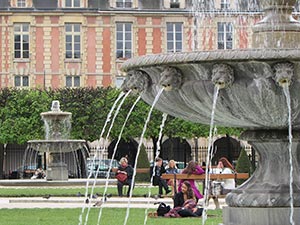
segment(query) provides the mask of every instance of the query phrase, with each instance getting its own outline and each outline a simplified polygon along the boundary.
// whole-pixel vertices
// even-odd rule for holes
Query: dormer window
[[[119,8],[132,8],[132,0],[117,0],[116,3],[116,7]]]
[[[180,8],[180,4],[179,0],[171,0],[170,3],[170,8]]]
[[[80,6],[80,0],[65,0],[65,7],[68,8],[79,8]]]
[[[26,7],[26,0],[17,0],[17,7]]]

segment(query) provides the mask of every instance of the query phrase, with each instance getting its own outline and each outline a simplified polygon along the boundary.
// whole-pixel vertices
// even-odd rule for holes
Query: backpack
[[[157,215],[159,216],[163,216],[170,211],[170,207],[168,204],[168,207],[165,203],[161,202],[158,207],[157,210]]]

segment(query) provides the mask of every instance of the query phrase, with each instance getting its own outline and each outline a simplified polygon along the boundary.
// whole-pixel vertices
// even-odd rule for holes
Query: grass
[[[0,209],[0,225],[73,225],[77,225],[79,222],[79,215],[81,215],[81,209]],[[100,224],[103,225],[107,225],[124,224],[124,221],[126,213],[126,209],[120,208],[115,209],[109,208],[103,208]],[[181,225],[183,224],[196,225],[202,224],[202,218],[165,218],[147,218],[147,225],[155,225],[159,224],[170,225]],[[140,225],[144,224],[145,209],[131,209],[127,223],[129,225]],[[216,210],[212,211],[208,211],[209,215],[208,219],[205,224],[208,225],[217,225],[222,222],[222,214],[221,210]],[[96,225],[100,208],[92,208],[89,214],[87,225]],[[83,214],[83,225],[85,220],[85,214]]]
[[[81,194],[85,194],[87,188],[83,187],[13,187],[15,188],[9,187],[0,188],[0,197],[38,197],[48,195],[59,197],[74,197],[80,192]],[[144,185],[145,186],[136,185],[133,191],[133,197],[141,197],[148,194],[149,190],[148,186]],[[110,185],[107,190],[106,194],[112,194],[113,196],[117,196],[117,189],[116,185]],[[104,186],[96,186],[93,192],[102,195],[104,191]],[[154,195],[158,193],[158,187],[151,187],[151,195]],[[202,185],[199,185],[200,192],[202,192]],[[91,185],[88,190],[88,193],[91,193]],[[126,185],[125,188],[129,188]]]
[[[81,213],[82,208],[70,209],[0,209],[0,225],[77,225],[79,222],[79,216]],[[0,188],[0,197],[36,197],[50,195],[60,197],[68,197],[76,196],[78,192],[85,194],[86,188],[84,187],[21,187],[10,188],[5,187],[6,188]],[[100,223],[102,225],[107,225],[124,224],[124,221],[126,213],[126,209],[122,208],[118,208],[114,209],[110,208],[103,208],[103,211]],[[171,225],[179,225],[183,224],[196,225],[202,224],[202,218],[147,218],[147,225],[154,225],[158,224]],[[144,221],[145,209],[130,209],[130,213],[127,225],[143,225]],[[206,225],[217,225],[222,222],[222,210],[209,210],[208,212],[209,216]],[[91,208],[87,225],[96,225],[98,220],[99,208]],[[148,186],[141,186],[137,185],[134,190],[133,196],[142,196],[148,193]],[[115,185],[113,186],[109,186],[107,192],[115,196],[117,195],[117,189]],[[94,193],[104,194],[104,186],[95,186]],[[151,193],[156,195],[158,191],[158,187],[152,187]],[[156,210],[153,209],[149,209],[148,213]],[[85,219],[85,214],[83,214],[83,222]],[[91,192],[91,188],[89,188],[89,193]],[[86,214],[87,209],[85,211]]]

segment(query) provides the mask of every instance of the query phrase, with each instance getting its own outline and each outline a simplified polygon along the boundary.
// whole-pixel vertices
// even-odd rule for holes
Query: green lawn
[[[0,225],[77,225],[79,222],[79,216],[81,212],[81,209],[0,209]],[[126,209],[121,209],[103,208],[102,215],[100,223],[102,225],[107,225],[124,224],[124,221],[126,213]],[[168,225],[181,225],[185,224],[192,225],[197,225],[202,224],[202,218],[148,218],[147,223],[149,225],[155,225],[159,224]],[[130,213],[129,218],[127,222],[128,225],[143,225],[144,221],[145,209],[130,209]],[[206,225],[217,225],[222,222],[222,214],[221,210],[216,210],[212,211],[208,211],[209,215]],[[99,208],[92,208],[89,215],[88,224],[91,225],[96,225],[99,211]],[[85,215],[83,215],[83,222],[85,219]]]
[[[17,187],[15,188],[0,188],[0,197],[34,197],[48,195],[60,197],[69,197],[76,196],[79,192],[84,195],[86,191],[85,187]],[[145,186],[136,185],[133,191],[133,197],[141,197],[147,194],[148,196],[149,187]],[[112,194],[113,196],[117,196],[117,186],[109,186],[106,193],[108,194]],[[96,186],[93,193],[97,193],[102,195],[104,191],[104,186]],[[151,195],[156,195],[158,192],[158,187],[152,187],[151,191]],[[200,192],[202,192],[202,185],[199,185]],[[91,189],[90,187],[88,193],[91,193]],[[128,188],[128,186],[124,186],[124,188]]]

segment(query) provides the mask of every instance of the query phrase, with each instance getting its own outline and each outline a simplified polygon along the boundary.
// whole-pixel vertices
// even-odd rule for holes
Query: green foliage
[[[0,99],[2,106],[0,109],[0,143],[15,143],[22,144],[27,142],[28,140],[41,138],[44,136],[43,127],[43,123],[40,116],[40,113],[46,110],[48,105],[49,99],[47,93],[40,90],[28,90],[6,89],[2,89],[0,95]]]
[[[149,161],[147,156],[146,149],[144,145],[142,145],[140,151],[140,152],[137,163],[137,168],[149,168]],[[148,181],[150,181],[149,177],[149,173],[137,173],[136,176],[136,181],[150,182]]]
[[[239,157],[237,161],[236,171],[239,173],[249,173],[251,175],[253,171],[251,163],[249,159],[245,150],[246,149],[241,149],[241,151]],[[246,181],[243,179],[237,179],[237,184],[239,185],[241,184]]]
[[[99,139],[108,114],[121,91],[113,88],[98,88],[77,88],[75,89],[67,88],[52,90],[24,89],[12,89],[6,88],[0,90],[0,143],[16,143],[23,144],[32,139],[44,139],[44,127],[40,115],[41,112],[49,111],[53,100],[60,100],[61,111],[67,111],[72,113],[72,123],[71,138],[76,139],[84,139],[88,141],[93,141]],[[164,128],[163,134],[170,137],[190,138],[204,136],[208,136],[209,126],[186,121],[169,115]],[[147,117],[150,109],[150,106],[142,100],[140,100],[130,116],[126,124],[126,128],[122,134],[122,138],[127,140],[133,137],[140,137]],[[138,96],[129,95],[122,106],[113,126],[110,135],[110,139],[116,139],[118,136],[130,109]],[[154,109],[151,115],[150,121],[146,129],[145,137],[154,139],[158,137],[160,126],[162,119],[162,113]],[[219,134],[225,133],[238,135],[241,129],[231,128],[220,128],[218,131]],[[106,133],[110,125],[111,120],[106,128]]]

